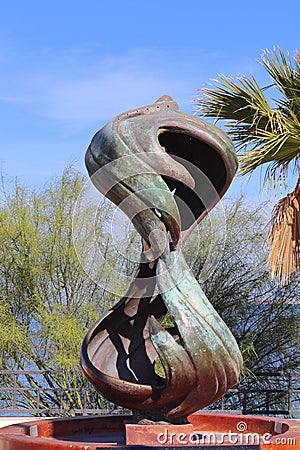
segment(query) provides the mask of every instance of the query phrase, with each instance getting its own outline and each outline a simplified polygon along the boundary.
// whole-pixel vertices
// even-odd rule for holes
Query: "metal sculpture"
[[[147,418],[155,421],[165,420],[175,423],[183,422],[187,415],[216,401],[237,382],[242,364],[241,355],[233,335],[208,300],[190,271],[181,252],[182,246],[193,229],[224,194],[231,183],[237,167],[236,157],[233,146],[227,135],[216,127],[181,111],[171,97],[163,96],[155,104],[120,114],[104,126],[93,138],[86,154],[86,167],[95,186],[127,214],[142,238],[142,249],[140,265],[125,296],[102,318],[89,330],[82,344],[81,363],[84,374],[104,397],[135,412],[138,418]],[[167,311],[173,320],[175,326],[167,330],[160,324]],[[159,357],[165,372],[165,379],[155,372],[155,361]],[[193,176],[193,168],[197,168],[201,175]]]

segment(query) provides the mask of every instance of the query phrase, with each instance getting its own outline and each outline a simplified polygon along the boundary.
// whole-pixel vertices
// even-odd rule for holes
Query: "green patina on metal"
[[[92,181],[98,189],[127,214],[142,238],[141,263],[127,292],[115,307],[93,325],[83,341],[81,355],[81,365],[84,373],[98,391],[111,401],[138,412],[138,416],[157,420],[162,419],[174,422],[182,421],[189,414],[217,400],[237,382],[242,364],[241,355],[233,335],[214,309],[190,271],[180,250],[193,229],[214,206],[228,189],[237,168],[236,158],[233,146],[226,134],[214,126],[179,110],[178,106],[169,96],[164,96],[154,104],[121,114],[113,119],[94,136],[86,154],[86,165]],[[161,323],[167,311],[176,325],[171,329],[165,329]],[[155,361],[159,358],[165,370],[165,379],[155,372]]]

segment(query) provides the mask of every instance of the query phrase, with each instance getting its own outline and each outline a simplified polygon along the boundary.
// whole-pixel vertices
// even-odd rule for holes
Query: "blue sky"
[[[83,160],[85,151],[94,133],[114,115],[132,108],[151,103],[164,94],[171,94],[185,112],[193,113],[195,106],[192,101],[196,97],[197,91],[220,73],[228,75],[255,75],[262,84],[267,84],[268,80],[258,62],[262,50],[278,45],[291,52],[299,47],[299,28],[300,2],[293,0],[284,5],[269,1],[214,1],[204,2],[199,0],[171,1],[93,1],[10,1],[2,1],[0,15],[0,168],[5,177],[12,179],[16,176],[27,184],[39,188],[71,163],[85,174]],[[260,175],[256,174],[251,183],[243,184],[237,179],[230,190],[233,195],[242,192],[249,198],[263,200],[268,197],[260,194]]]

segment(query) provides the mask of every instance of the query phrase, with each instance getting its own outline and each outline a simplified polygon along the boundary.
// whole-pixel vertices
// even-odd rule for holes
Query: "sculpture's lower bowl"
[[[275,450],[293,450],[300,449],[300,420],[286,419],[280,419],[269,417],[199,413],[189,416],[190,425],[156,424],[139,425],[130,423],[131,416],[109,416],[83,417],[64,419],[48,419],[8,426],[0,429],[0,450],[58,450],[73,449],[78,450],[123,449],[140,448],[146,446],[161,448],[185,447],[194,448],[228,449]]]

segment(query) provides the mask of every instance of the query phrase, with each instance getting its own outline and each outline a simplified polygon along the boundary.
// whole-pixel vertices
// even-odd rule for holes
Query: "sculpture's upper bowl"
[[[157,203],[153,200],[152,206],[163,213],[164,207],[168,210],[169,215],[174,214],[175,222],[179,220],[179,230],[184,231],[185,238],[194,227],[220,199],[229,187],[237,169],[237,160],[232,142],[226,134],[217,127],[192,115],[180,111],[176,102],[169,96],[163,96],[156,103],[120,114],[114,118],[95,134],[86,154],[86,165],[89,173],[97,187],[103,188],[103,180],[97,179],[97,171],[111,162],[130,155],[137,155],[143,161],[137,170],[137,179],[146,167],[160,177],[160,189],[175,192],[174,208]],[[105,194],[118,205],[121,200],[120,193],[112,192],[111,196],[107,195],[107,189]],[[170,230],[174,242],[178,233],[178,227],[173,223]],[[149,206],[152,200],[142,193],[140,197]],[[145,186],[145,182],[140,182],[140,188]],[[180,211],[176,216],[175,207]],[[164,217],[167,222],[169,217]]]

